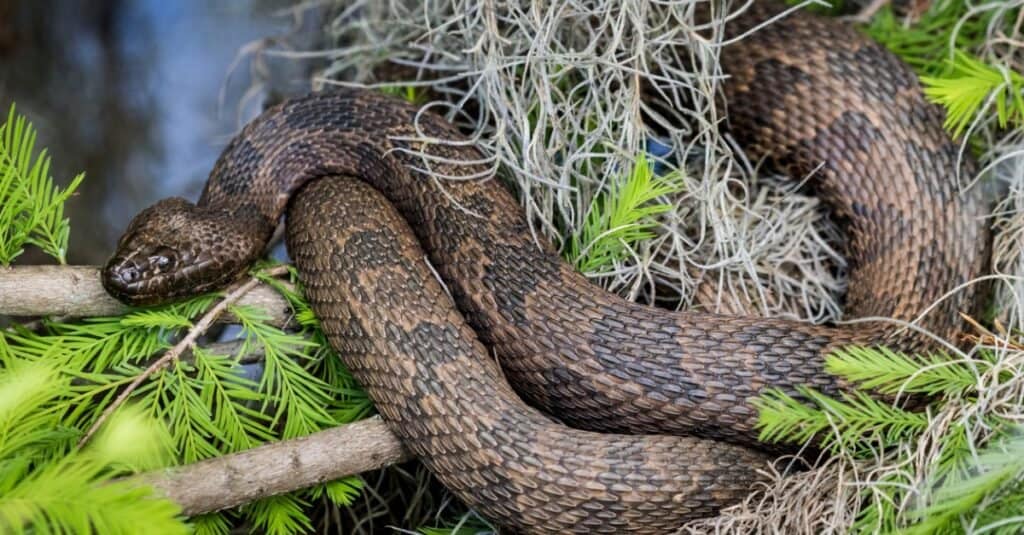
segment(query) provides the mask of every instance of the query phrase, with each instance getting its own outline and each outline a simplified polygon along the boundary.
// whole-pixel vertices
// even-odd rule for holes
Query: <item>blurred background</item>
[[[61,186],[83,170],[87,177],[67,207],[72,226],[70,264],[99,264],[106,259],[131,216],[161,197],[180,195],[195,200],[221,149],[240,126],[257,113],[270,96],[308,92],[312,64],[265,53],[269,49],[281,50],[289,46],[304,50],[315,45],[316,9],[293,9],[291,0],[234,0],[226,3],[201,0],[93,0],[86,2],[0,0],[0,106],[5,115],[12,102],[38,128],[37,148],[47,147],[53,158],[52,175]],[[30,247],[18,263],[52,262]]]

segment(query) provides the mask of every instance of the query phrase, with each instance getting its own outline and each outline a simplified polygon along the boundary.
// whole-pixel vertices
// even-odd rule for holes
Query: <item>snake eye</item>
[[[174,251],[166,248],[162,248],[153,255],[149,257],[149,262],[160,271],[163,272],[173,269],[176,263]]]

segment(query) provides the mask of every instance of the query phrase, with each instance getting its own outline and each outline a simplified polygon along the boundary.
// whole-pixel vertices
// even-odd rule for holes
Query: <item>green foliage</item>
[[[191,518],[192,526],[196,535],[228,535],[231,531],[232,524],[228,514],[206,514]]]
[[[421,104],[426,100],[427,92],[418,87],[411,85],[390,85],[379,88],[382,93],[398,97],[403,99],[412,104]]]
[[[183,303],[74,322],[43,321],[38,332],[16,327],[0,333],[0,532],[133,532],[142,524],[149,533],[178,533],[186,531],[175,505],[110,479],[134,471],[213,457],[363,418],[372,412],[372,403],[332,353],[309,306],[295,289],[257,269],[254,275],[276,288],[294,306],[298,329],[272,326],[261,311],[239,306],[229,309],[243,327],[237,347],[222,355],[199,346],[148,379],[84,449],[75,444],[120,391],[188,330],[214,303],[217,296],[206,296]],[[869,502],[857,518],[854,531],[961,532],[964,524],[1001,533],[1021,530],[1019,512],[1024,504],[1024,444],[1016,427],[992,417],[993,438],[980,452],[973,446],[965,423],[955,421],[941,437],[941,453],[928,467],[929,492],[908,515],[896,508],[913,483],[912,473],[886,474],[871,491],[888,493],[886,499]],[[885,6],[865,30],[922,73],[928,97],[948,108],[947,128],[959,136],[991,102],[1001,127],[1024,120],[1022,75],[984,63],[969,52],[984,41],[990,16],[985,12],[968,17],[967,2],[937,0],[921,20],[907,27]],[[762,439],[776,441],[818,441],[829,450],[861,456],[920,438],[929,425],[928,414],[906,411],[859,391],[833,399],[807,387],[791,394],[769,390],[758,403]],[[36,132],[12,106],[0,133],[0,265],[8,265],[31,244],[64,263],[70,228],[62,207],[83,179],[79,174],[64,191],[52,185],[47,151],[35,151]],[[628,176],[594,198],[582,225],[570,237],[565,255],[580,270],[591,274],[609,270],[632,254],[640,242],[655,237],[656,217],[672,207],[655,201],[682,189],[678,175],[656,176],[646,155],[638,156]],[[918,358],[882,349],[850,348],[827,358],[827,370],[875,392],[962,397],[976,396],[980,375],[991,366],[991,361],[953,359],[941,354]],[[340,506],[350,505],[360,494],[364,481],[353,476],[296,493],[260,500],[233,512],[204,515],[190,520],[196,533],[228,534],[239,518],[262,532],[281,534],[310,532],[309,502],[325,498]],[[447,526],[419,529],[425,535],[491,533],[495,528],[469,513]],[[251,352],[262,353],[263,371],[258,380],[247,378],[242,364]],[[426,94],[414,86],[394,86],[383,90],[419,104]],[[565,91],[587,86],[564,72],[552,82]]]
[[[1024,526],[1024,517],[1020,513],[1024,504],[1024,437],[1017,428],[1014,433],[1007,435],[1003,440],[995,441],[977,455],[969,465],[958,470],[940,470],[931,476],[932,487],[936,489],[927,499],[924,506],[914,511],[912,516],[919,522],[906,532],[921,535],[946,531],[952,526],[963,523],[974,526],[977,532],[1020,533]]]
[[[1024,76],[1016,72],[988,65],[958,50],[950,64],[950,70],[942,75],[921,77],[925,87],[924,91],[928,99],[944,106],[947,112],[945,127],[955,135],[959,137],[976,118],[988,108],[987,102],[993,102],[999,127],[1004,128],[1012,121],[1024,124]]]
[[[972,416],[985,429],[982,450],[978,451],[978,430],[965,418],[946,422],[941,434],[935,435],[934,413],[953,403],[969,406],[988,393],[1010,385],[1018,378],[1008,371],[994,372],[995,358],[983,351],[977,358],[951,358],[946,355],[910,356],[884,349],[847,348],[826,359],[826,370],[857,385],[862,390],[831,398],[809,388],[798,388],[795,392],[767,391],[757,403],[763,440],[803,442],[813,441],[832,452],[852,458],[887,458],[886,465],[897,468],[857,483],[863,488],[861,508],[851,531],[859,533],[911,533],[920,534],[977,532],[1020,533],[1024,519],[1019,513],[1024,502],[1024,455],[1020,431],[1010,419],[984,413]],[[951,0],[929,2],[927,12],[909,24],[895,15],[889,5],[884,6],[863,30],[906,61],[921,76],[927,98],[943,106],[947,114],[945,126],[954,136],[962,136],[984,114],[993,116],[999,128],[1024,125],[1024,79],[1021,74],[982,59],[991,30],[1015,33],[1008,25],[1019,20],[1020,7]],[[935,400],[926,412],[906,412],[876,395],[922,396]],[[923,440],[934,456],[922,467],[920,458],[910,458],[911,445]]]
[[[988,362],[952,359],[942,354],[926,356],[910,356],[884,348],[867,348],[852,346],[837,351],[826,358],[826,369],[829,373],[846,378],[859,384],[862,388],[886,394],[911,393],[924,394],[930,396],[962,394],[978,385],[978,367],[987,368]]]
[[[173,463],[192,462],[254,447],[265,442],[300,436],[365,417],[372,412],[372,404],[325,342],[314,317],[310,317],[294,330],[271,325],[263,312],[242,306],[227,308],[241,327],[241,334],[231,350],[215,352],[200,345],[151,376],[129,398],[136,410],[167,424],[166,439]],[[39,332],[16,328],[0,333],[0,358],[58,364],[73,381],[64,387],[66,395],[54,409],[58,422],[75,439],[93,423],[120,392],[211,309],[218,296],[210,295],[171,305],[135,310],[118,317],[93,318],[77,322],[43,321]],[[269,534],[304,533],[310,529],[306,499],[325,496],[336,504],[349,504],[358,496],[363,482],[357,478],[346,478],[322,486],[252,504],[234,513]],[[229,515],[205,515],[196,520],[195,529],[202,533],[225,533],[234,522]],[[262,373],[258,379],[246,378],[243,362],[253,353],[262,355]],[[302,312],[309,308],[294,289],[273,278],[273,283]],[[255,276],[268,280],[259,270]]]
[[[596,273],[610,269],[616,263],[628,257],[638,243],[654,237],[655,216],[671,210],[671,204],[652,204],[656,199],[680,191],[681,186],[676,173],[663,176],[656,175],[646,156],[642,154],[636,158],[629,177],[620,185],[613,185],[608,192],[599,194],[593,199],[583,226],[571,236],[565,256],[582,273]]]
[[[760,441],[769,442],[785,441],[806,442],[818,437],[823,448],[836,452],[856,448],[863,444],[869,447],[880,445],[891,446],[920,434],[930,424],[925,414],[906,411],[895,407],[888,403],[876,400],[864,393],[842,394],[839,401],[808,387],[797,387],[798,393],[811,403],[811,407],[779,390],[769,390],[754,403],[759,412]]]
[[[865,492],[885,494],[882,499],[867,500],[852,529],[856,532],[960,533],[967,522],[978,527],[982,521],[1001,525],[997,531],[1014,532],[1024,524],[1024,518],[1004,514],[1024,501],[1024,442],[1017,426],[994,415],[986,420],[987,427],[994,430],[985,450],[978,454],[971,446],[965,421],[954,421],[939,438],[940,453],[928,467],[927,479],[931,493],[909,516],[897,507],[905,500],[915,478],[912,472],[893,472],[867,486]],[[798,386],[799,399],[778,390],[770,390],[758,399],[760,439],[771,442],[815,442],[831,452],[866,458],[884,451],[894,451],[903,456],[910,454],[893,447],[920,439],[934,423],[927,412],[906,411],[861,391],[846,393],[835,399],[809,388]],[[934,403],[933,411],[941,407],[942,399],[971,399],[983,383],[978,377],[991,368],[990,356],[969,360],[936,354],[925,357],[910,356],[889,350],[852,347],[835,353],[826,360],[826,369],[863,389],[879,393],[945,396]],[[911,470],[914,464],[907,458],[900,461]]]
[[[319,379],[302,365],[314,358],[312,351],[317,347],[315,343],[306,339],[302,334],[290,333],[266,323],[268,318],[262,310],[231,305],[229,309],[243,326],[244,340],[239,353],[243,354],[257,348],[263,352],[264,371],[258,390],[266,393],[262,411],[270,416],[272,426],[281,426],[281,438],[292,438],[305,435],[333,425],[334,422],[326,408],[331,404],[335,394],[330,385]]]
[[[178,516],[180,509],[170,501],[152,496],[150,490],[111,480],[127,472],[160,466],[166,459],[167,432],[159,421],[149,417],[136,407],[125,407],[85,449],[77,449],[74,445],[80,433],[63,425],[61,417],[67,403],[72,376],[63,372],[59,361],[36,362],[13,358],[4,352],[0,369],[0,533],[136,533],[139,525],[145,525],[147,533],[165,534],[188,533],[187,527]]]
[[[350,506],[360,494],[364,486],[363,480],[355,476],[351,476],[338,480],[332,481],[320,486],[311,489],[310,493],[310,497],[315,499],[325,495],[333,504],[343,506]]]
[[[960,136],[979,115],[988,108],[987,103],[991,101],[995,107],[998,124],[1002,129],[1012,122],[1019,124],[1024,123],[1024,77],[1003,66],[991,65],[974,56],[971,52],[985,43],[988,29],[996,12],[994,8],[973,10],[969,3],[956,0],[941,0],[933,3],[920,19],[908,27],[894,15],[890,6],[884,7],[865,29],[869,35],[897,54],[921,75],[927,97],[945,108],[947,113],[946,128],[956,136]]]
[[[921,74],[936,76],[947,70],[947,61],[957,49],[961,51],[973,49],[985,42],[987,29],[992,13],[991,9],[969,17],[971,5],[961,0],[936,0],[913,24],[908,25],[892,11],[891,5],[887,5],[878,11],[864,30],[871,37],[888,48]]]
[[[165,465],[170,459],[171,439],[161,419],[150,416],[141,405],[128,405],[118,412],[83,449],[76,445],[85,430],[83,417],[92,399],[109,399],[114,389],[84,387],[83,379],[108,366],[123,365],[167,345],[162,335],[136,336],[139,331],[155,331],[169,319],[140,313],[115,321],[62,324],[43,322],[53,335],[42,337],[20,327],[0,332],[0,531],[7,533],[133,533],[143,524],[147,533],[187,533],[187,526],[178,518],[179,508],[174,503],[153,497],[150,490],[112,481],[130,472]],[[60,262],[65,263],[71,224],[63,215],[63,205],[83,180],[80,173],[64,191],[55,187],[49,173],[50,159],[45,150],[36,152],[36,129],[11,106],[6,122],[0,126],[0,265],[7,265],[25,251],[25,244],[35,245]]]
[[[50,159],[45,149],[35,153],[36,131],[24,116],[17,115],[12,104],[5,123],[0,126],[0,266],[6,266],[23,253],[25,244],[34,245],[63,264],[66,262],[67,243],[70,231],[69,221],[63,216],[63,204],[73,193],[84,177],[84,173],[75,177],[67,188],[62,190],[54,185],[49,173]]]
[[[294,494],[285,494],[257,500],[242,507],[260,533],[275,534],[306,533],[313,531],[311,522],[304,510],[308,504]]]

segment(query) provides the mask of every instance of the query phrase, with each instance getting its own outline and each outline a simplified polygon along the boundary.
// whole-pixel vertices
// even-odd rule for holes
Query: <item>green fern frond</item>
[[[137,407],[126,407],[113,417],[85,450],[72,448],[78,434],[61,425],[62,406],[70,378],[61,374],[60,362],[13,361],[0,370],[0,533],[132,533],[144,524],[148,533],[168,534],[187,533],[187,528],[178,517],[180,509],[170,501],[153,497],[150,490],[112,481],[114,477],[127,471],[145,469],[161,465],[166,459],[167,434],[159,421],[149,418]]]
[[[332,503],[341,506],[350,506],[360,494],[364,486],[364,481],[357,476],[350,476],[313,487],[309,492],[309,496],[314,499],[318,499],[325,495]]]
[[[380,87],[380,91],[385,94],[395,96],[401,98],[410,103],[415,104],[422,104],[427,95],[426,91],[416,86],[408,85],[389,85]]]
[[[1024,526],[1024,517],[1019,514],[1020,509],[1013,509],[1017,514],[1003,516],[994,513],[1009,507],[1019,507],[1024,502],[1024,437],[1019,431],[1003,440],[995,440],[974,458],[972,463],[958,473],[943,473],[938,477],[933,477],[935,492],[925,500],[926,505],[912,512],[912,518],[918,521],[906,533],[921,535],[942,532],[966,522],[982,532],[988,532],[997,528],[1012,533],[1018,533]],[[984,502],[988,502],[980,512],[977,507]],[[987,524],[980,524],[986,517],[990,519]]]
[[[293,494],[286,494],[262,499],[248,504],[242,508],[244,516],[261,532],[270,535],[289,535],[299,533],[309,533],[313,531],[313,527],[309,518],[304,511],[309,505]]]
[[[70,223],[63,215],[64,204],[82,182],[84,174],[77,175],[66,189],[61,189],[55,186],[49,174],[50,159],[45,149],[35,153],[36,131],[24,116],[18,115],[13,104],[9,110],[6,122],[0,126],[0,266],[6,266],[23,253],[25,244],[35,245],[62,264],[66,263],[67,243],[70,232]]]
[[[0,431],[0,459],[5,459],[15,456],[20,452],[38,448],[40,444],[51,443],[57,429],[52,423],[54,419],[53,409],[48,405],[58,396],[54,393],[64,384],[55,369],[42,363],[15,361],[7,363],[7,367],[0,372]]]
[[[262,311],[235,306],[230,310],[242,323],[242,343],[235,354],[215,355],[200,346],[155,374],[136,389],[130,400],[151,416],[168,424],[168,446],[177,462],[192,462],[246,449],[268,441],[302,435],[372,414],[372,403],[326,343],[316,321],[305,324],[299,332],[285,331],[268,324]],[[13,361],[59,364],[63,374],[76,380],[64,388],[66,401],[54,415],[65,428],[38,436],[27,432],[11,435],[23,441],[45,442],[69,450],[81,435],[77,429],[86,429],[126,385],[195,323],[196,319],[211,307],[217,296],[205,296],[177,304],[131,311],[122,317],[98,318],[70,323],[45,322],[40,333],[17,328],[0,332],[0,358],[6,367]],[[292,500],[266,501],[259,510],[267,522],[283,530],[297,526],[293,533],[306,532],[304,524],[279,521],[288,518]],[[319,492],[338,504],[350,503],[360,493],[362,480],[348,478],[319,487]],[[252,349],[264,356],[262,381],[247,380],[240,362]],[[196,528],[201,532],[220,533],[230,524],[223,515],[207,515]],[[309,307],[294,288],[275,279],[269,281],[302,311]],[[13,449],[24,450],[24,443],[11,444]],[[305,496],[316,490],[296,492],[295,496]],[[21,412],[9,412],[28,423]]]
[[[935,354],[926,357],[905,355],[885,347],[871,348],[852,346],[834,352],[826,358],[826,371],[859,384],[862,388],[886,394],[907,393],[919,393],[929,395],[960,394],[978,385],[978,367],[988,368],[987,362],[979,361],[969,363],[960,359],[954,359],[944,354]]]
[[[316,432],[335,423],[326,408],[330,405],[334,393],[331,386],[308,371],[302,363],[310,358],[306,350],[315,348],[315,344],[298,334],[286,332],[267,323],[265,311],[241,306],[232,306],[228,309],[237,317],[243,328],[244,340],[241,352],[249,352],[257,343],[264,353],[264,369],[259,389],[267,394],[263,407],[270,410],[273,426],[283,422],[282,438],[292,438]]]
[[[864,30],[873,39],[892,51],[922,75],[939,75],[947,69],[946,60],[952,56],[954,51],[971,49],[985,42],[987,29],[993,10],[983,11],[971,15],[969,3],[958,0],[939,0],[931,3],[927,11],[911,25],[907,25],[904,18],[896,15],[889,4],[878,11]]]
[[[227,513],[215,513],[196,516],[190,519],[195,535],[229,535],[231,532],[232,524]]]
[[[844,449],[856,449],[861,445],[892,445],[912,437],[927,428],[928,418],[924,414],[905,411],[888,403],[876,400],[864,393],[842,394],[838,400],[807,387],[799,386],[796,391],[807,400],[807,404],[778,389],[770,389],[753,403],[760,413],[757,427],[760,431],[759,440],[766,442],[783,442],[804,443],[819,439],[821,447],[833,451]]]
[[[219,429],[226,451],[239,451],[251,448],[274,438],[274,434],[270,429],[270,418],[264,413],[253,408],[251,404],[261,402],[263,398],[258,391],[258,384],[242,376],[237,360],[223,356],[210,355],[206,350],[197,347],[193,352],[196,373],[195,378],[201,386],[199,397],[203,404],[208,407],[212,415],[212,424]]]
[[[170,454],[172,447],[169,434],[162,422],[152,418],[143,411],[143,407],[136,405],[127,405],[118,411],[115,419],[108,424],[104,425],[88,445],[88,454],[104,464],[110,469],[123,473],[144,471],[165,466],[170,460]]]
[[[131,312],[121,317],[90,318],[76,323],[44,321],[45,333],[41,334],[17,328],[7,333],[7,344],[15,344],[19,357],[31,359],[50,359],[57,355],[66,355],[73,358],[67,362],[70,369],[98,372],[147,358],[167,347],[170,336],[191,325],[191,320],[209,308],[215,300],[215,296],[202,296],[184,302],[162,307]]]
[[[658,198],[678,192],[682,187],[677,173],[661,176],[656,175],[645,154],[641,154],[636,158],[629,177],[620,185],[613,185],[609,191],[597,195],[592,202],[582,227],[571,236],[565,257],[582,273],[598,273],[612,268],[614,264],[627,258],[637,243],[654,237],[655,217],[670,210],[671,204],[651,204]]]
[[[821,439],[825,447],[836,448],[867,441],[877,444],[888,445],[913,437],[927,426],[927,416],[921,413],[905,411],[861,392],[845,393],[837,400],[805,387],[797,387],[799,394],[806,402],[777,389],[766,392],[754,403],[760,414],[758,426],[762,440],[774,442],[782,441],[803,443],[813,439]],[[860,388],[885,394],[912,393],[930,395],[954,395],[966,393],[978,385],[978,367],[988,365],[983,361],[968,362],[937,354],[928,357],[910,356],[884,348],[848,347],[837,351],[826,358],[826,371],[857,384]]]
[[[1003,418],[993,415],[983,417],[983,426],[992,432],[987,439],[990,445],[979,454],[965,420],[952,421],[940,436],[928,438],[938,441],[937,455],[928,463],[926,484],[921,487],[921,476],[907,470],[887,471],[864,487],[861,506],[851,530],[856,533],[897,532],[923,534],[964,532],[963,526],[969,525],[986,532],[1011,533],[1024,525],[1024,519],[1007,512],[1024,503],[1024,440],[1019,428]],[[858,390],[832,399],[810,388],[798,387],[799,399],[777,389],[766,392],[755,403],[760,413],[759,425],[762,441],[807,443],[814,440],[827,450],[857,456],[896,452],[907,466],[915,465],[897,446],[922,438],[932,422],[929,413],[905,411]],[[986,354],[975,360],[956,359],[940,353],[926,357],[906,355],[883,348],[871,349],[852,347],[836,352],[827,359],[826,369],[868,390],[887,393],[902,392],[939,396],[936,407],[941,410],[944,396],[964,397],[980,385],[993,362]],[[908,513],[903,507],[915,499],[922,503]],[[909,493],[924,488],[924,498]],[[1017,380],[1012,374],[1006,375],[1008,381]]]
[[[928,99],[945,107],[947,113],[945,127],[958,138],[976,119],[988,102],[993,102],[999,127],[1004,128],[1012,121],[1018,123],[1024,122],[1024,76],[1008,69],[989,65],[957,49],[949,65],[948,73],[936,76],[923,76],[924,92]]]
[[[867,503],[859,513],[852,524],[850,533],[866,535],[877,534],[890,534],[894,535],[901,532],[902,522],[902,516],[893,504],[901,498],[903,489],[911,488],[914,483],[911,479],[912,475],[906,471],[893,471],[882,475],[876,479],[865,493],[864,499]]]
[[[183,362],[178,361],[165,370],[157,373],[140,397],[139,403],[150,407],[153,415],[167,422],[175,449],[175,457],[183,462],[188,463],[215,457],[222,453],[222,445],[232,443],[231,438],[214,423],[214,416],[204,402],[202,393],[203,387],[192,379],[190,366]]]
[[[278,278],[268,274],[268,269],[283,266],[277,262],[260,262],[250,271],[251,275],[275,290],[286,299],[296,315],[296,319],[301,326],[315,329],[319,329],[319,323],[299,289],[299,279],[297,270],[294,265],[283,265],[287,270],[289,278],[291,284],[287,284]]]

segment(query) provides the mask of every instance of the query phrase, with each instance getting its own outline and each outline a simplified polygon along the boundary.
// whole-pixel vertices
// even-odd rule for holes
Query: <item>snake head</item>
[[[112,296],[129,305],[147,305],[183,299],[223,288],[241,275],[260,255],[274,228],[258,213],[247,215],[198,207],[182,198],[170,198],[160,201],[139,213],[131,222],[119,241],[116,251],[101,272],[102,285]]]

